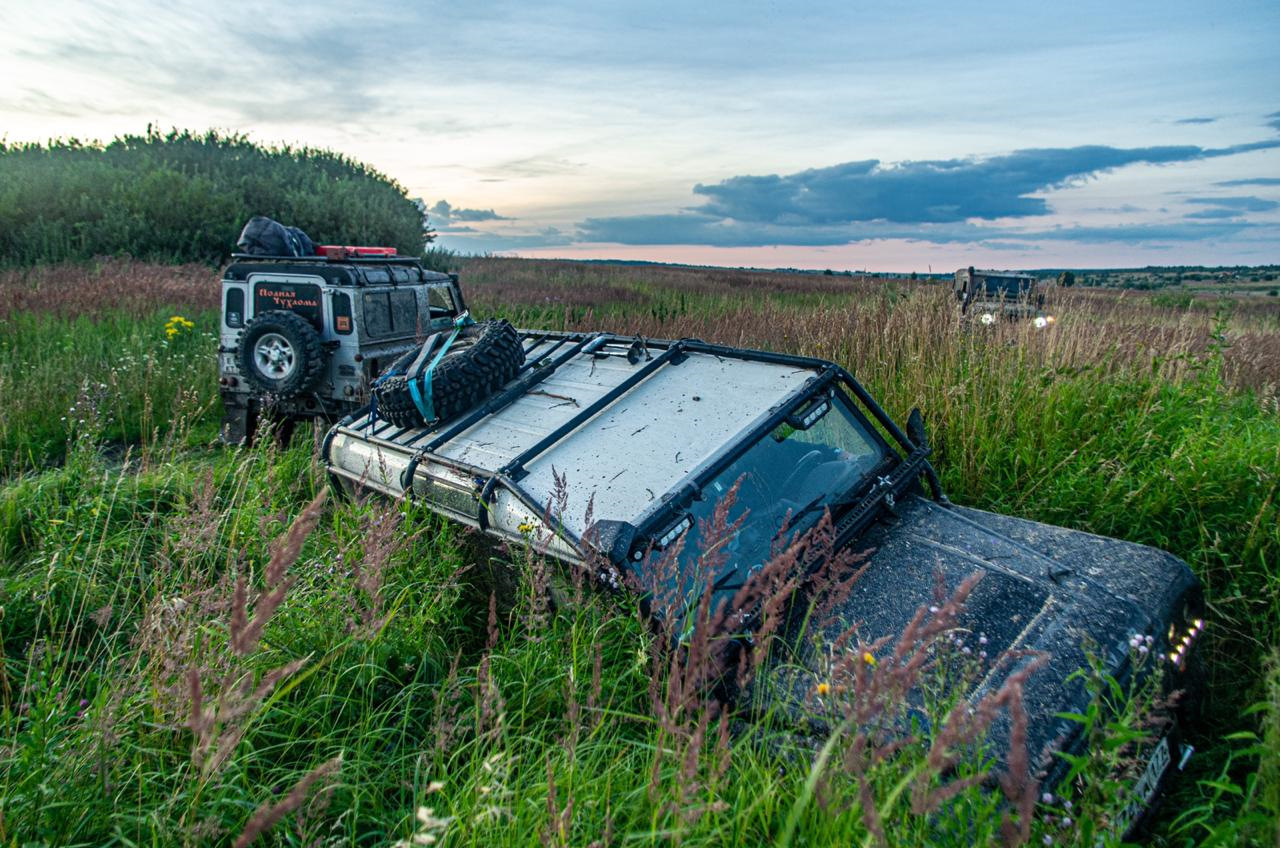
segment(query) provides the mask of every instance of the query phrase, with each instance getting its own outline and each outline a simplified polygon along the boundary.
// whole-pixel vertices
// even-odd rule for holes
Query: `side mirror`
[[[909,439],[917,448],[929,449],[929,441],[922,415],[918,407],[914,407],[909,414],[906,425],[906,432]]]

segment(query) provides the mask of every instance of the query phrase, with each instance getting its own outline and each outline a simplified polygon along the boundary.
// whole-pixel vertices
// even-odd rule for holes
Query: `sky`
[[[469,253],[672,261],[700,264],[894,271],[950,271],[960,267],[1031,268],[1280,263],[1280,2],[1078,2],[1066,3],[816,2],[402,2],[271,4],[245,2],[5,0],[0,5],[0,135],[10,143],[70,137],[99,141],[151,127],[236,130],[259,142],[327,147],[366,162],[396,180],[428,208],[440,245]]]

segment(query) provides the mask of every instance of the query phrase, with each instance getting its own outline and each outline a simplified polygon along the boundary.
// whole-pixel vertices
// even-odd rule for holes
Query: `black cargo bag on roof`
[[[275,256],[310,256],[315,254],[314,244],[305,232],[295,227],[287,227],[274,220],[264,216],[255,216],[244,226],[236,245],[241,251],[252,255]]]

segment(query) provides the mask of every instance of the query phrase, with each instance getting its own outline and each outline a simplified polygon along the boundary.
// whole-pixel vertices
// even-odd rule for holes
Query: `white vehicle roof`
[[[593,521],[608,519],[638,524],[662,499],[783,405],[796,400],[823,371],[825,363],[793,357],[747,356],[700,343],[647,342],[620,337],[525,333],[526,365],[508,390],[538,375],[539,379],[502,405],[501,393],[485,407],[432,429],[401,430],[364,412],[332,429],[323,451],[331,473],[393,496],[419,496],[455,506],[443,511],[510,536],[533,523],[541,524],[548,507],[560,528],[579,539],[587,529],[588,508]],[[465,497],[497,477],[485,518],[466,515]]]

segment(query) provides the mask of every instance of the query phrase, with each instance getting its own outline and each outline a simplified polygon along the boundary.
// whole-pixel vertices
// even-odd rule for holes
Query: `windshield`
[[[885,457],[885,447],[851,408],[844,394],[837,392],[804,406],[750,448],[713,479],[681,520],[688,529],[665,546],[676,560],[660,570],[668,572],[660,582],[680,584],[653,588],[658,592],[673,593],[689,604],[706,584],[705,568],[715,568],[715,592],[731,596],[753,572],[769,561],[784,522],[788,522],[785,544],[814,525],[828,506],[862,488],[863,482]],[[720,557],[704,557],[716,505],[728,496],[736,482],[738,489],[728,515],[727,524],[742,520],[738,529],[722,547],[725,562],[716,562]],[[665,553],[656,550],[649,559],[651,569],[658,567]]]
[[[1009,277],[987,276],[986,281],[986,291],[989,296],[1003,296],[1010,299],[1016,298],[1030,289],[1030,281],[1017,277]]]

